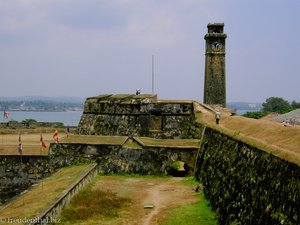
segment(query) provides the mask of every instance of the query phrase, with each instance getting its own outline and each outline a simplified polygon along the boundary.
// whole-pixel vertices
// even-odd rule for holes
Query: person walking
[[[215,116],[216,120],[216,124],[219,125],[220,118],[220,114],[221,115],[219,111],[217,111]]]

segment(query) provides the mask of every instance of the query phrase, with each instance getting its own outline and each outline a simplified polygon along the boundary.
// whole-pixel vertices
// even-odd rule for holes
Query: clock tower
[[[205,68],[204,101],[205,104],[215,105],[219,105],[225,107],[226,107],[226,98],[225,65],[225,40],[227,36],[223,31],[224,23],[210,23],[207,25],[208,31],[204,38],[206,41]]]

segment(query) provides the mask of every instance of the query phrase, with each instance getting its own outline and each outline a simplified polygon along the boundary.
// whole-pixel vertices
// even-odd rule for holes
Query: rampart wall
[[[99,172],[105,174],[114,173],[129,174],[131,173],[147,175],[168,175],[171,169],[170,166],[174,161],[181,161],[185,162],[189,171],[193,171],[197,148],[175,148],[153,147],[145,147],[137,149],[127,148],[123,148],[122,146],[114,145],[78,144],[71,143],[73,144],[64,143],[57,146],[53,145],[52,152],[54,155],[58,154],[61,158],[59,161],[69,164],[79,160],[76,158],[88,158],[98,163],[99,167]],[[74,157],[74,153],[77,155]]]
[[[96,176],[98,172],[97,170],[97,166],[95,163],[94,166],[88,171],[79,178],[69,189],[65,190],[63,195],[59,198],[51,205],[41,213],[37,215],[35,219],[32,219],[37,222],[31,224],[31,225],[38,224],[52,224],[51,220],[56,219],[57,221],[59,217],[62,210],[70,201],[72,197],[76,194],[88,183]]]
[[[124,136],[137,136],[144,137],[167,138],[179,138],[177,139],[193,138],[193,134],[191,128],[191,124],[194,124],[193,101],[154,101],[150,99],[136,99],[130,95],[128,98],[105,97],[101,96],[100,97],[88,98],[85,103],[84,107],[84,111],[79,124],[77,131],[78,134],[89,135],[101,135]]]
[[[293,224],[300,224],[300,169],[299,165],[294,164],[264,151],[235,140],[210,128],[206,128],[204,139],[202,143],[202,153],[199,158],[197,165],[197,178],[203,181],[204,191],[212,206],[219,216],[220,224],[241,224],[245,225],[260,224],[282,224],[286,225]]]
[[[262,224],[300,224],[300,166],[271,154],[261,149],[254,147],[207,127],[202,138],[203,125],[195,123],[194,105],[192,101],[172,102],[151,100],[144,98],[122,95],[114,96],[108,95],[86,99],[84,112],[77,131],[80,134],[93,135],[94,139],[101,139],[99,135],[123,136],[117,144],[105,143],[101,144],[89,143],[69,143],[51,144],[49,157],[43,156],[23,156],[21,164],[19,156],[0,156],[0,189],[1,203],[5,201],[28,187],[38,179],[50,174],[57,168],[82,162],[98,162],[100,173],[131,173],[164,175],[169,173],[171,163],[175,161],[181,161],[185,162],[190,172],[194,172],[194,165],[199,145],[194,143],[188,149],[184,146],[190,141],[181,144],[182,148],[175,146],[179,139],[203,139],[197,160],[195,175],[198,179],[202,180],[205,194],[219,217],[220,224],[241,224],[245,225]],[[159,143],[167,143],[160,139],[165,138],[174,141],[171,145],[155,145]],[[152,137],[146,144],[142,144],[139,137]],[[78,138],[84,140],[83,135]]]
[[[58,155],[43,156],[35,155],[22,155],[22,157],[19,155],[0,155],[0,205],[6,202],[18,194],[22,192],[43,178],[49,176],[57,169],[66,166],[84,162],[92,162],[85,158],[82,154],[79,158],[78,155],[81,153],[74,153],[66,156],[62,155],[58,156]],[[63,158],[68,157],[68,160]]]
[[[9,156],[0,156],[0,204],[3,203],[9,199],[25,190],[40,179],[53,173],[54,168],[49,161],[49,156],[41,156],[23,155],[22,158],[18,155],[11,155]]]

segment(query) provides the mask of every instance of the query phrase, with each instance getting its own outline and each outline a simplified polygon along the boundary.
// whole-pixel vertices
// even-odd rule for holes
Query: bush
[[[172,169],[177,170],[180,168],[180,163],[177,161],[176,161],[172,162],[172,164],[170,166]]]
[[[242,115],[249,118],[253,118],[258,119],[263,117],[267,115],[269,113],[265,111],[259,111],[255,112],[248,112]]]
[[[34,119],[26,119],[21,122],[24,126],[28,127],[36,125],[37,121]]]
[[[293,109],[297,109],[300,108],[300,102],[296,102],[295,100],[291,102],[291,106]]]

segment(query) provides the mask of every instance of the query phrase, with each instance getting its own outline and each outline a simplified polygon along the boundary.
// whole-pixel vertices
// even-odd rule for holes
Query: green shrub
[[[256,112],[248,112],[242,115],[245,117],[257,119],[261,118],[267,115],[269,113],[265,111],[258,111]]]
[[[180,167],[180,163],[177,161],[175,161],[171,163],[170,167],[175,170],[178,170]]]

